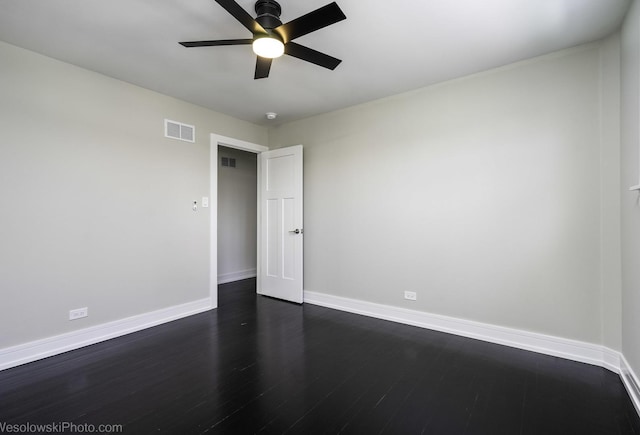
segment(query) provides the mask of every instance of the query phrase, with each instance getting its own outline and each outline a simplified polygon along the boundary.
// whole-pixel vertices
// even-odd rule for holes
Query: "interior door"
[[[260,232],[259,243],[260,259],[258,267],[257,293],[297,303],[303,303],[303,145],[298,145],[259,153],[259,220]]]

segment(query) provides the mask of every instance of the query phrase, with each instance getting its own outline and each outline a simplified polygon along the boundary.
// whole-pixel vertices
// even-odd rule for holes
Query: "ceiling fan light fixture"
[[[272,60],[285,54],[333,71],[341,62],[341,60],[299,44],[293,40],[346,19],[346,17],[335,1],[284,24],[280,19],[282,9],[276,0],[257,0],[255,4],[256,17],[251,16],[236,0],[214,0],[241,24],[252,33],[252,38],[179,42],[183,47],[206,47],[236,45],[252,45],[253,51],[257,56],[255,67],[254,80],[268,78],[272,63]]]
[[[253,41],[252,46],[254,53],[259,56],[265,58],[270,58],[270,59],[279,57],[284,54],[284,43],[280,40],[275,37],[271,36],[267,36],[258,38]]]

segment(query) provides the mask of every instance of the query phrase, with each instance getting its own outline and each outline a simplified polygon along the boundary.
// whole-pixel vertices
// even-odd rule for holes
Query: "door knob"
[[[304,231],[300,229],[296,229],[288,232],[291,233],[300,234]]]

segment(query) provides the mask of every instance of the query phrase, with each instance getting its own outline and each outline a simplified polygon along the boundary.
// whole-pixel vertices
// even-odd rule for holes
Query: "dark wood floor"
[[[640,434],[640,421],[617,375],[604,369],[557,358],[309,305],[300,306],[255,295],[253,279],[221,286],[219,309],[23,366],[0,372],[0,423],[19,424],[29,423],[122,424],[126,434],[271,433],[314,434],[318,433],[397,434]]]

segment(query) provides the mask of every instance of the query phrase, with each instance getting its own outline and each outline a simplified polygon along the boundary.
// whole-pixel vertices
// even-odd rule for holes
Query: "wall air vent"
[[[165,137],[171,138],[194,143],[195,141],[195,127],[191,125],[165,119]]]
[[[221,159],[221,165],[224,167],[228,167],[235,168],[236,166],[236,160],[235,158],[223,157]]]

